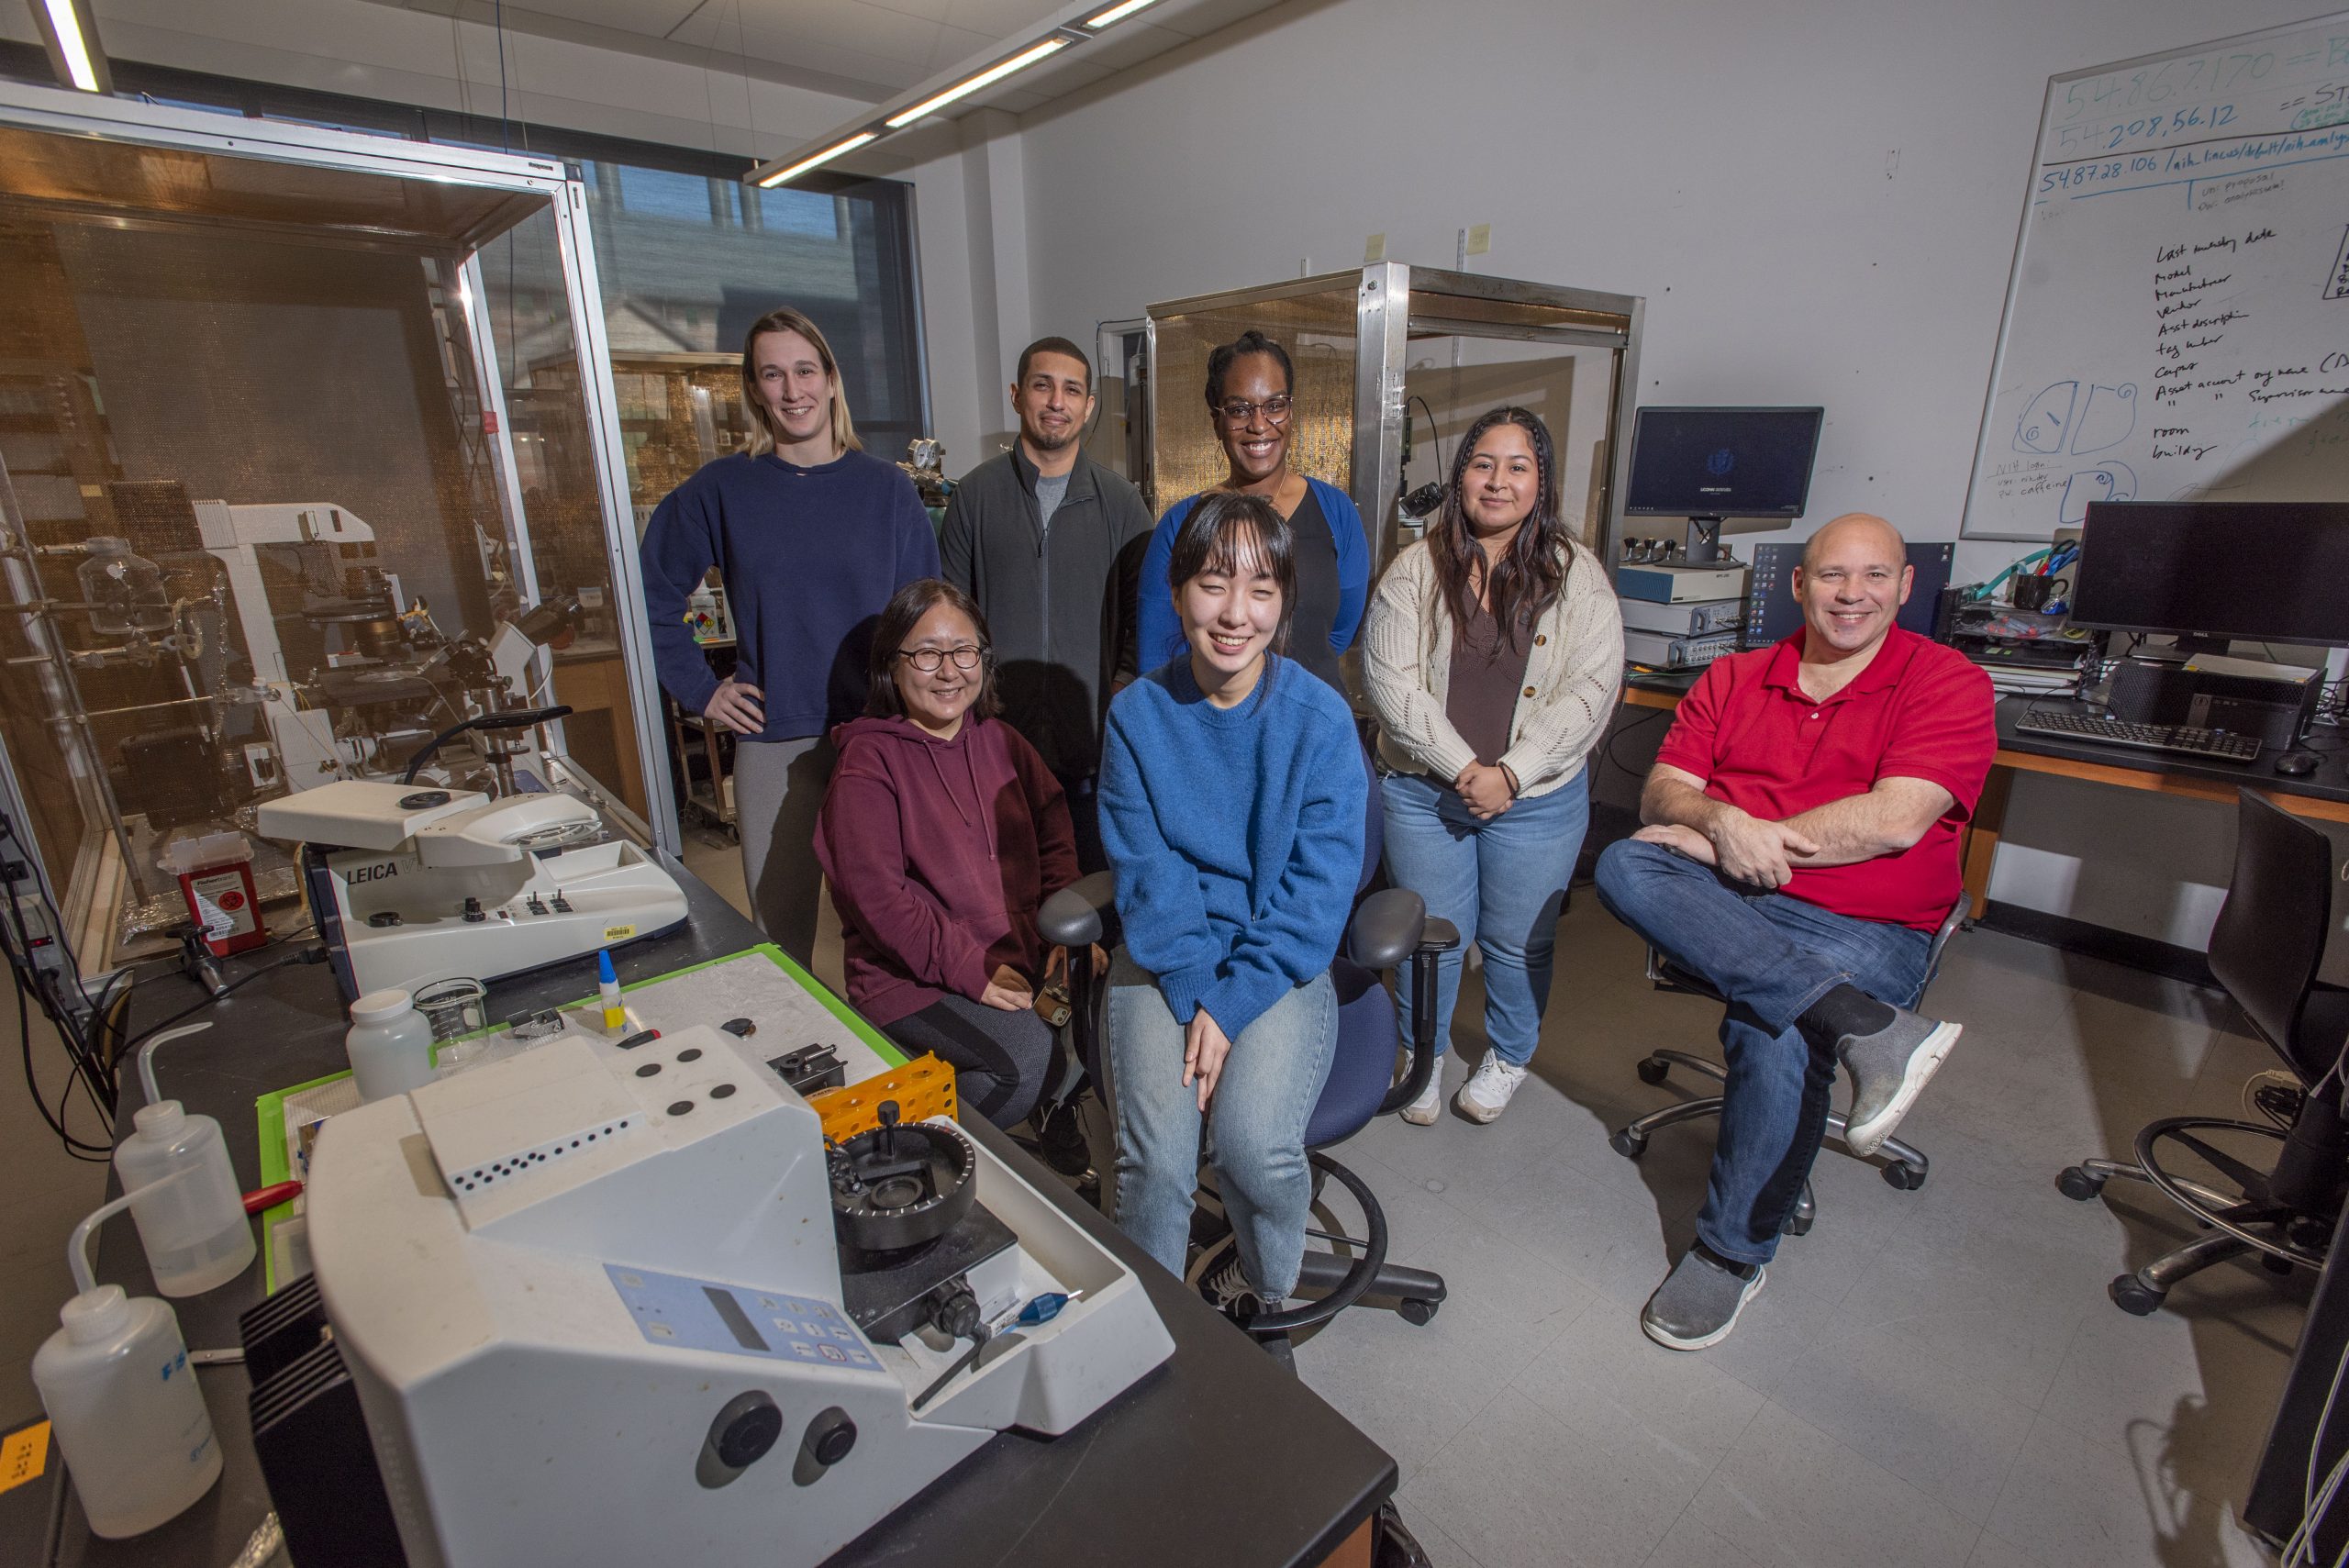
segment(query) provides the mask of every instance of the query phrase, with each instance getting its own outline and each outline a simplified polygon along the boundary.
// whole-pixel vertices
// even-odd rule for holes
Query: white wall
[[[1492,249],[1475,271],[1646,295],[1641,399],[1658,403],[1822,403],[1830,409],[1806,530],[1845,509],[1881,511],[1916,539],[1955,539],[2048,75],[2305,17],[2310,0],[1486,0],[1431,8],[1415,0],[1297,0],[1028,117],[1023,125],[1030,281],[1038,330],[1070,331],[1171,298],[1355,264],[1373,232],[1401,260],[1450,266],[1459,228],[1490,222]],[[1993,896],[2183,945],[2201,944],[2231,862],[2232,810],[2026,776],[2018,783]],[[2012,547],[1966,542],[1957,555],[1962,578],[1995,572]]]

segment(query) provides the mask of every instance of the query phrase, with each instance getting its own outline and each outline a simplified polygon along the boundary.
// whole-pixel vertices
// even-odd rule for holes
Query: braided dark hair
[[[1522,406],[1504,406],[1481,416],[1459,439],[1440,515],[1427,536],[1440,593],[1458,628],[1473,622],[1478,608],[1478,585],[1490,572],[1486,594],[1501,640],[1516,650],[1520,637],[1556,602],[1563,589],[1571,558],[1560,506],[1559,479],[1552,438],[1541,417]],[[1536,501],[1508,550],[1489,563],[1468,522],[1462,496],[1466,471],[1482,437],[1504,423],[1524,430],[1537,464]]]

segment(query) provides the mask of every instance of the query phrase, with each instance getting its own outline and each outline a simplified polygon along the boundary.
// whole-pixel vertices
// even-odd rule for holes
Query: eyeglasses
[[[1236,425],[1246,425],[1260,410],[1269,423],[1278,423],[1286,419],[1293,407],[1293,396],[1288,394],[1280,394],[1258,403],[1234,398],[1219,405],[1219,412],[1228,421]]]
[[[968,672],[977,669],[983,662],[985,651],[980,647],[963,645],[943,651],[935,649],[900,650],[895,656],[904,660],[916,670],[924,673],[936,673],[949,657],[958,670]]]

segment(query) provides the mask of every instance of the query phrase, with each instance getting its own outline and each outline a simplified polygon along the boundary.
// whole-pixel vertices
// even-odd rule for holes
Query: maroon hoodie
[[[998,964],[1008,964],[1033,982],[1043,957],[1035,918],[1041,901],[1078,877],[1071,817],[1061,788],[1029,741],[1000,720],[966,721],[952,740],[937,740],[904,717],[862,717],[834,728],[830,735],[839,757],[818,819],[814,847],[841,920],[848,1000],[875,1026],[884,1028],[935,1002],[944,991],[977,1000]]]

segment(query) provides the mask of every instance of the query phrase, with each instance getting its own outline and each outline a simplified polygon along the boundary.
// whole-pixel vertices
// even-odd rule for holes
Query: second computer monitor
[[[2232,639],[2349,647],[2349,503],[2107,502],[2087,506],[2071,613],[2072,624],[2097,628],[2188,636],[2201,640]]]
[[[1804,625],[1804,611],[1792,594],[1792,572],[1800,563],[1804,544],[1788,542],[1754,546],[1742,644],[1749,649],[1766,646],[1791,635]],[[1953,543],[1907,544],[1907,562],[1914,570],[1910,595],[1897,615],[1897,624],[1921,636],[1933,636],[1936,607],[1942,592],[1949,586],[1954,561]]]

